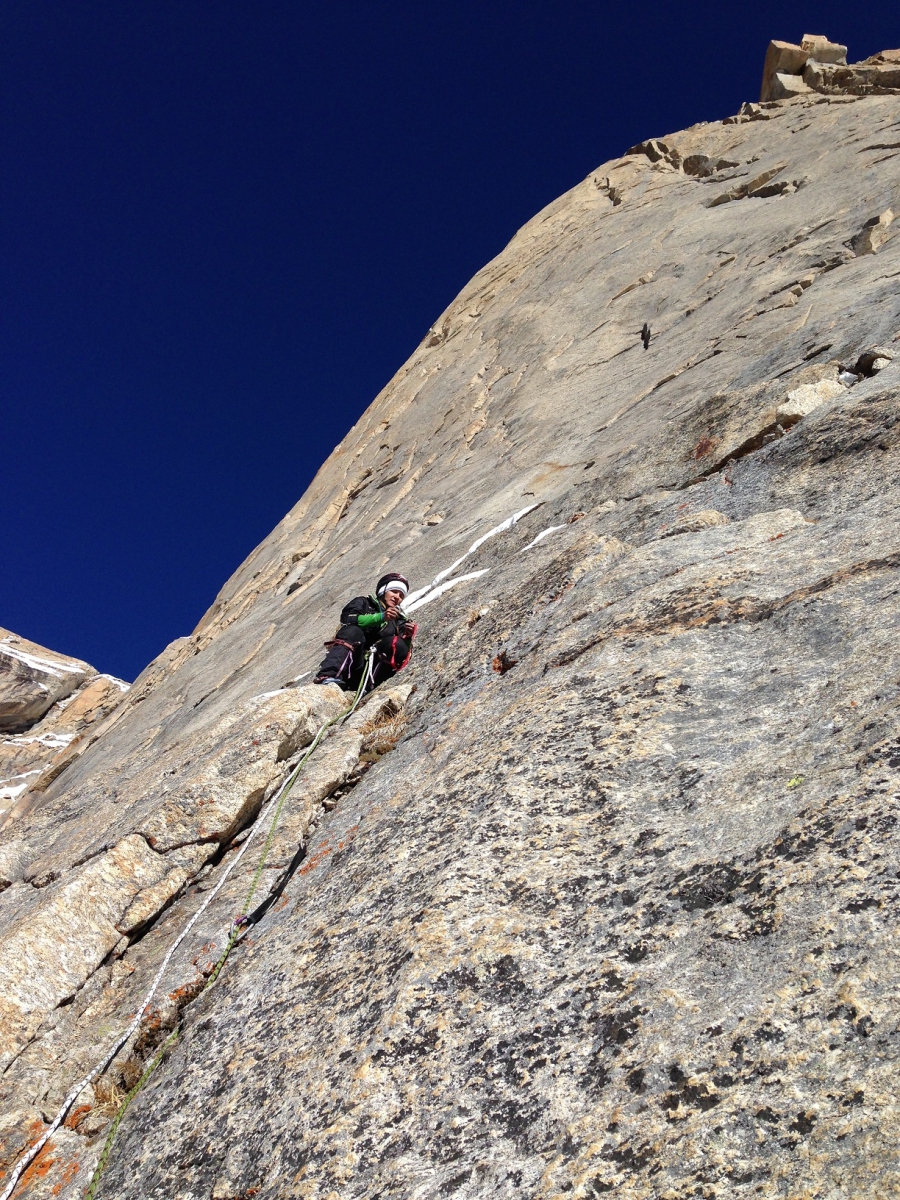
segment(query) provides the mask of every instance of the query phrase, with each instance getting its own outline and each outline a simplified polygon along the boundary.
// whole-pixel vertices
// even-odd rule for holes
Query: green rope
[[[346,720],[356,711],[370,677],[371,650],[366,657],[363,674],[352,704],[347,711],[330,719],[321,726],[312,742],[288,779],[273,813],[268,834],[254,875],[240,914],[233,924],[225,947],[203,987],[194,999],[198,999],[208,991],[216,981],[241,933],[238,921],[248,912],[272,846],[278,822],[285,803],[300,772],[315,750],[328,729]],[[180,1029],[178,1024],[167,1037],[132,1089],[127,1093],[114,1118],[107,1135],[104,1146],[85,1195],[85,1200],[95,1200],[100,1181],[108,1162],[117,1132],[129,1106],[141,1091],[163,1059],[169,1048],[177,1039]]]
[[[133,1088],[128,1092],[119,1108],[111,1125],[99,1159],[85,1196],[85,1200],[95,1200],[96,1192],[110,1155],[116,1134],[130,1104],[136,1097],[157,1067],[170,1045],[176,1040],[179,1031],[176,1027],[166,1039]]]

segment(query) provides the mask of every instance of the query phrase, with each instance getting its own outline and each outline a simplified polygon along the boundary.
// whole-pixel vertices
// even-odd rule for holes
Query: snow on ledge
[[[405,607],[405,611],[410,613],[419,608],[429,603],[460,583],[483,576],[489,572],[489,567],[457,577],[447,581]]]
[[[527,545],[521,549],[521,553],[531,548],[548,536],[567,527],[565,523],[564,524],[556,525],[549,527],[541,532]]]
[[[404,607],[407,611],[412,611],[413,607],[419,607],[421,602],[420,598],[436,589],[440,583],[455,571],[463,562],[486,542],[497,535],[512,529],[517,522],[530,512],[539,507],[542,502],[538,501],[515,513],[480,537],[470,546],[468,550],[447,568],[438,573],[432,581],[422,588],[410,594]],[[461,576],[457,582],[473,575]]]
[[[50,749],[61,749],[69,745],[76,737],[77,733],[62,733],[50,731],[39,735],[29,736],[14,736],[3,741],[2,745],[22,746],[31,745],[36,743]]]
[[[14,659],[33,669],[50,674],[58,678],[62,678],[64,673],[69,672],[85,675],[85,665],[77,661],[61,659],[56,661],[47,660],[28,653],[10,644],[9,637],[0,639],[0,654]]]
[[[33,778],[42,774],[44,770],[41,768],[12,777],[6,784],[0,784],[0,803],[5,801],[14,802],[30,785]],[[16,783],[17,780],[26,780],[22,783]]]
[[[100,673],[99,677],[104,679],[114,684],[121,692],[126,693],[130,690],[132,685],[116,677],[106,673]]]

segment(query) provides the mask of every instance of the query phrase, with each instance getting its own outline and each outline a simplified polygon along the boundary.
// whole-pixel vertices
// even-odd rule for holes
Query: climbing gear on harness
[[[388,647],[384,645],[385,639],[375,647],[378,657],[388,665],[393,672],[397,672],[403,669],[408,663],[411,653],[411,643],[417,631],[417,625],[406,621],[403,626],[403,640],[396,634],[390,640],[388,654]]]
[[[337,679],[346,690],[354,689],[359,681],[367,648],[373,649],[376,656],[374,682],[379,683],[401,670],[408,664],[417,627],[401,610],[399,616],[387,619],[381,602],[375,596],[355,597],[341,612],[342,623],[325,645],[328,652],[318,667],[316,679]]]
[[[372,681],[371,652],[366,657],[366,667],[350,708],[323,723],[300,760],[265,806],[232,861],[224,870],[220,879],[168,950],[137,1012],[125,1031],[93,1069],[70,1090],[53,1120],[44,1133],[21,1158],[12,1172],[0,1200],[10,1200],[23,1174],[62,1124],[69,1110],[83,1090],[103,1073],[116,1055],[136,1032],[156,993],[173,955],[221,889],[271,812],[272,817],[265,843],[240,915],[231,925],[225,947],[197,998],[212,987],[249,921],[245,920],[271,848],[282,809],[301,771],[320,743],[328,729],[347,720],[356,710]],[[84,1199],[95,1200],[97,1188],[109,1157],[116,1133],[128,1107],[141,1090],[177,1037],[180,1028],[176,1025],[159,1049],[131,1091],[127,1093],[110,1127],[104,1147]]]

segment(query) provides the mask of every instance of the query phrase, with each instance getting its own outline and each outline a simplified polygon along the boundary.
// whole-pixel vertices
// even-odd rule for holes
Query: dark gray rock
[[[412,575],[415,589],[457,566],[422,597],[407,724],[395,747],[362,773],[345,754],[283,844],[312,834],[302,867],[208,992],[200,988],[227,931],[228,896],[178,960],[154,1019],[50,1146],[25,1195],[83,1194],[116,1099],[180,1018],[183,1034],[125,1117],[99,1196],[148,1200],[525,1196],[887,1198],[900,1186],[894,1142],[897,1061],[896,944],[900,558],[900,375],[893,360],[869,378],[848,370],[872,347],[891,349],[900,326],[895,242],[856,258],[847,245],[894,198],[895,167],[878,151],[900,119],[900,98],[813,95],[648,142],[597,172],[538,216],[467,287],[325,465],[300,503],[225,586],[202,623],[139,678],[111,727],[4,832],[0,932],[39,921],[113,829],[118,843],[168,825],[182,792],[164,773],[201,751],[205,772],[238,775],[254,698],[313,670],[339,605],[390,566]],[[8,1158],[34,1133],[135,1005],[134,996],[233,853],[236,821],[220,820],[213,854],[172,865],[192,879],[93,969],[72,1003],[49,1013],[3,1076]],[[752,194],[762,175],[791,189]]]

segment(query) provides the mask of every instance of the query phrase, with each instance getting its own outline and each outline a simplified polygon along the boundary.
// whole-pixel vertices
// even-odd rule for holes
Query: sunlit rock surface
[[[29,796],[44,790],[78,756],[128,690],[128,684],[111,676],[100,674],[86,663],[65,657],[0,628],[0,828],[28,804]]]
[[[900,97],[808,94],[647,142],[602,167],[532,220],[462,293],[326,463],[302,500],[225,586],[199,627],[145,670],[100,738],[8,822],[1,843],[0,958],[6,965],[3,1153],[10,1164],[130,1018],[167,948],[209,893],[316,726],[349,702],[337,689],[307,687],[341,602],[396,567],[419,589],[454,568],[419,597],[417,654],[393,699],[380,694],[322,745],[288,806],[261,889],[266,894],[303,840],[309,849],[278,901],[237,947],[215,987],[200,994],[253,876],[254,850],[183,945],[138,1035],[78,1102],[26,1177],[26,1197],[82,1196],[118,1102],[180,1019],[183,1033],[125,1118],[98,1196],[147,1200],[532,1196],[888,1198],[897,1194],[897,826],[900,555],[898,504],[900,253],[893,236]]]
[[[17,733],[25,730],[40,720],[56,701],[65,699],[90,676],[96,673],[88,664],[57,654],[6,630],[0,629],[0,731]]]

